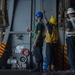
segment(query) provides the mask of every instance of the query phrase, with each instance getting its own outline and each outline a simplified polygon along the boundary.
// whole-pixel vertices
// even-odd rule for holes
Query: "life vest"
[[[68,32],[67,30],[66,33],[66,37],[73,36],[75,36],[75,17],[70,18],[69,20],[72,24],[73,28],[72,31]]]
[[[55,26],[53,26],[52,33],[51,35],[47,29],[46,36],[45,40],[46,42],[47,43],[57,43],[58,37],[57,27]]]

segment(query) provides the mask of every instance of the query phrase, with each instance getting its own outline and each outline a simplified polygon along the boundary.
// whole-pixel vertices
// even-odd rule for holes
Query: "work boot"
[[[57,66],[54,67],[54,72],[57,72],[58,70]]]
[[[40,72],[43,72],[43,63],[40,63]]]
[[[36,63],[36,67],[32,70],[30,71],[35,72],[40,72],[40,64],[38,63]]]
[[[51,67],[52,66],[48,65],[47,72],[51,72],[52,70],[51,71]]]

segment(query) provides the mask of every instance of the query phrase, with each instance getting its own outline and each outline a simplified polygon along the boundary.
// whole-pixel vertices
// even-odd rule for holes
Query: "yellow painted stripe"
[[[67,53],[67,50],[65,50],[63,51]]]
[[[64,61],[64,64],[69,64],[69,62],[68,61]]]
[[[63,57],[67,60],[68,60],[68,57],[66,56]]]
[[[6,43],[2,43],[2,44],[6,46]]]
[[[70,68],[69,67],[69,62],[67,54],[67,47],[68,46],[64,45],[64,69]]]
[[[68,60],[64,60],[64,64],[69,64],[69,61]]]
[[[4,49],[6,48],[2,46],[1,46],[0,47]]]
[[[67,46],[64,46],[64,50],[67,50]]]
[[[65,52],[66,51],[68,50],[64,48]]]
[[[4,53],[4,50],[0,49],[0,51],[3,51]]]
[[[67,52],[65,50],[64,53],[65,54],[67,55]]]
[[[64,60],[69,61],[68,58],[64,58]]]
[[[5,45],[2,44],[1,47],[5,48]]]
[[[0,47],[0,50],[3,50],[4,52],[4,48]]]
[[[0,49],[0,53],[3,53],[2,49],[1,51]]]
[[[0,56],[2,56],[2,53],[0,53]]]
[[[64,50],[67,50],[67,46],[64,46]]]
[[[4,54],[2,53],[0,52],[0,54]]]

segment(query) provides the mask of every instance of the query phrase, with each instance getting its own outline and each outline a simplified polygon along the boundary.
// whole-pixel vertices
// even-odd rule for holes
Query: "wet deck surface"
[[[75,75],[75,72],[68,72],[64,71],[54,72],[31,72],[24,70],[0,70],[0,75]]]

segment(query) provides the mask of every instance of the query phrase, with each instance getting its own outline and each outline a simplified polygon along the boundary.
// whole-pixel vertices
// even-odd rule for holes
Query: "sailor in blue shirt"
[[[69,60],[70,66],[71,67],[70,71],[74,72],[75,70],[75,10],[72,8],[68,8],[67,13],[67,14],[69,18],[69,20],[67,24],[66,31],[66,36],[67,36],[66,40],[67,48],[67,52]]]

